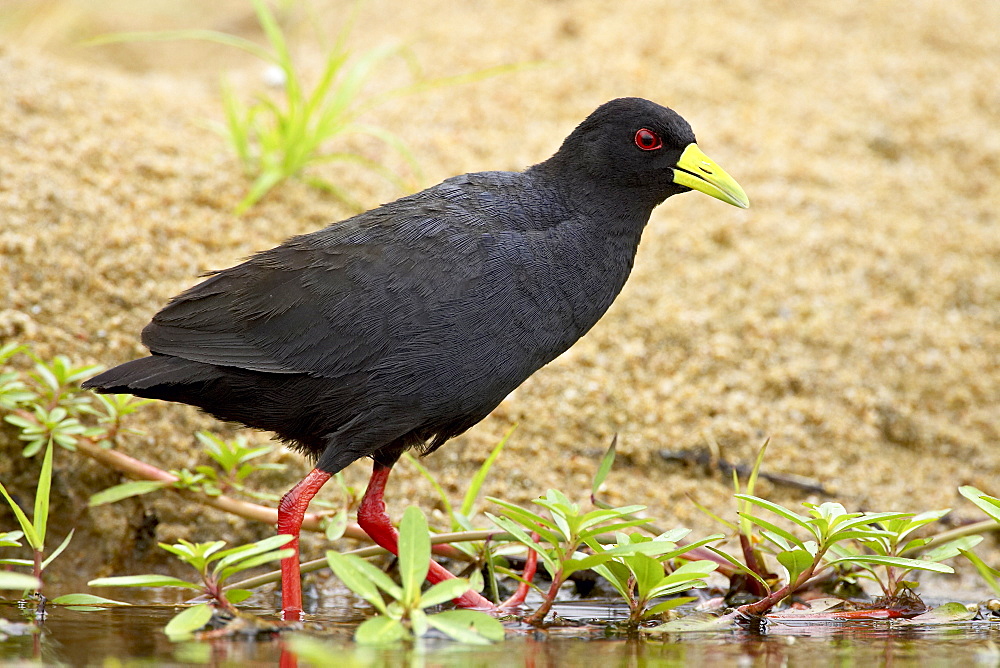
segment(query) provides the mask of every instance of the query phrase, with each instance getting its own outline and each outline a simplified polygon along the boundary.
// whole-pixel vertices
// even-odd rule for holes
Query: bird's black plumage
[[[142,341],[154,355],[121,365],[86,382],[86,387],[193,404],[216,416],[274,432],[318,458],[318,467],[331,473],[375,451],[425,444],[432,449],[478,422],[527,377],[571,346],[604,314],[628,278],[642,231],[654,206],[672,194],[689,189],[674,183],[672,168],[694,136],[688,124],[674,112],[642,99],[619,99],[601,106],[567,138],[554,157],[521,173],[489,172],[463,175],[310,234],[295,237],[232,268],[220,271],[172,300],[142,332]],[[638,149],[632,139],[638,128],[651,128],[663,138],[664,150],[654,153]]]

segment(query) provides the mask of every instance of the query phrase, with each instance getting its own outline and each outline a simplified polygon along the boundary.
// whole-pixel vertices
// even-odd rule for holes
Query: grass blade
[[[60,554],[65,550],[74,535],[75,529],[71,529],[71,530],[62,542],[41,564],[41,569],[43,570]]]
[[[278,64],[275,58],[270,52],[254,42],[234,35],[217,31],[201,29],[184,29],[182,30],[120,32],[98,36],[81,42],[82,46],[98,46],[110,44],[129,42],[182,41],[190,40],[203,41],[236,48],[245,51],[266,62]]]
[[[451,527],[452,531],[458,531],[462,529],[454,519],[454,512],[453,507],[445,491],[426,467],[421,464],[416,457],[414,457],[408,452],[403,454],[403,459],[416,468],[419,473],[431,484],[438,496],[446,513],[452,520]]]
[[[600,488],[612,468],[616,454],[616,448],[618,435],[615,434],[607,451],[603,457],[594,478],[592,485],[591,493],[592,501],[596,496]]]
[[[460,507],[462,515],[470,517],[474,503],[478,497],[482,486],[493,464],[499,456],[504,447],[517,427],[517,425],[513,425],[493,449],[490,454],[474,475]]]

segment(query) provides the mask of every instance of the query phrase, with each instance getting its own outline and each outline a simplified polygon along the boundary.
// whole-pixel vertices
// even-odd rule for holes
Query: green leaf
[[[355,635],[355,641],[364,645],[383,645],[394,644],[405,638],[408,634],[406,629],[399,620],[384,616],[379,616],[368,619],[357,628]]]
[[[631,570],[623,563],[616,560],[612,560],[602,564],[598,564],[593,567],[593,570],[606,579],[627,602],[631,598],[631,593],[629,582],[631,575]]]
[[[759,450],[747,482],[747,493],[751,495],[754,494],[756,484],[759,474],[770,439],[769,438],[764,441]]]
[[[594,510],[585,514],[581,519],[578,526],[577,531],[581,533],[601,523],[614,519],[623,518],[646,509],[646,506],[640,505],[631,505],[619,508]],[[649,521],[637,518],[627,521],[643,523]]]
[[[803,547],[799,549],[779,552],[776,556],[777,560],[786,570],[788,574],[788,583],[793,586],[801,574],[814,565],[815,557]]]
[[[741,572],[746,574],[752,577],[760,583],[766,591],[770,592],[770,585],[758,574],[743,564],[727,553],[710,546],[706,546],[707,549],[724,559],[737,568]]]
[[[618,532],[624,529],[649,524],[650,520],[646,519],[635,519],[626,521],[609,523],[596,526],[584,531],[579,532],[579,538],[585,539],[604,534]]]
[[[504,508],[504,514],[514,521],[533,531],[537,531],[544,538],[546,533],[554,539],[558,540],[559,536],[555,532],[557,529],[556,524],[551,520],[540,515],[511,503],[492,497],[486,497],[489,501]]]
[[[677,597],[661,602],[647,610],[644,617],[648,618],[676,608],[681,606],[698,600],[698,598],[693,596],[687,597]]]
[[[227,589],[224,593],[226,600],[235,605],[240,603],[253,595],[252,591],[244,589]]]
[[[947,565],[916,559],[877,555],[858,555],[860,556],[844,557],[830,561],[828,565],[834,565],[840,563],[853,563],[861,565],[872,564],[899,567],[915,570],[922,570],[943,573],[954,573],[954,569]]]
[[[970,550],[984,540],[982,535],[971,535],[965,536],[938,546],[924,553],[921,558],[923,560],[934,562],[956,557],[964,551]]]
[[[204,627],[212,619],[213,609],[209,604],[204,603],[186,609],[172,618],[164,629],[164,633],[173,640],[183,638]]]
[[[592,497],[596,496],[601,486],[612,469],[616,455],[617,434],[615,434],[607,451],[603,456],[598,469],[593,480],[591,491]]]
[[[971,551],[963,550],[959,552],[972,563],[981,576],[993,590],[996,595],[1000,597],[1000,573],[988,565],[977,555]]]
[[[504,626],[496,619],[484,613],[471,610],[450,610],[426,618],[429,625],[459,642],[470,644],[486,644],[503,641],[505,634]]]
[[[713,534],[693,542],[688,543],[664,554],[657,556],[662,561],[668,559],[672,559],[679,556],[684,555],[694,549],[708,545],[708,543],[725,540],[726,536],[720,533],[718,534]],[[660,538],[655,539],[660,541]]]
[[[547,550],[533,540],[519,525],[509,518],[505,517],[498,517],[489,513],[485,513],[488,519],[505,531],[509,533],[518,541],[538,553],[550,575],[554,577],[559,568],[558,564],[552,557]]]
[[[40,564],[43,571],[57,557],[65,550],[74,535],[75,529],[71,529],[65,538],[57,548]]]
[[[47,447],[42,464],[36,493],[33,520],[40,546],[44,546],[47,525],[53,464],[53,446],[51,440]]]
[[[143,480],[139,481],[131,481],[108,488],[91,496],[89,500],[89,506],[94,507],[123,500],[123,499],[148,493],[171,485],[172,483],[168,481],[156,481]]]
[[[753,504],[766,509],[784,518],[801,527],[806,528],[812,531],[811,525],[809,519],[777,504],[761,498],[744,494],[735,494],[736,498]]]
[[[185,581],[175,577],[152,574],[139,575],[104,577],[95,579],[88,582],[88,586],[100,587],[107,586],[142,587],[154,587],[173,586],[194,589],[201,589],[200,585]]]
[[[0,547],[21,547],[21,543],[19,541],[24,535],[23,531],[12,531],[8,532],[0,532]]]
[[[131,604],[102,597],[88,594],[67,594],[52,599],[51,602],[58,605],[106,605],[127,606]]]
[[[0,346],[0,363],[3,363],[17,354],[26,351],[28,347],[23,344],[19,344],[13,341],[9,341],[2,346]]]
[[[756,516],[747,513],[739,512],[739,516],[746,519],[752,523],[765,529],[769,532],[782,538],[789,543],[801,549],[805,549],[803,541],[790,532],[774,524]]]
[[[908,518],[912,516],[912,513],[894,512],[883,512],[879,513],[865,513],[858,517],[841,522],[836,525],[835,537],[839,537],[844,532],[850,529],[860,526],[865,526],[897,519]]]
[[[329,550],[326,554],[328,563],[336,576],[354,593],[367,601],[385,615],[387,611],[378,587],[363,569],[363,560],[353,555],[345,555]],[[402,598],[402,590],[397,587],[385,576],[391,586],[396,589],[398,595],[393,598]]]
[[[21,566],[32,568],[35,562],[31,559],[25,559],[7,558],[5,559],[0,559],[0,564],[6,565]]]
[[[966,485],[959,487],[959,492],[966,498],[971,501],[990,517],[1000,523],[1000,499],[989,496],[975,487]]]
[[[422,594],[419,601],[421,607],[428,607],[444,603],[453,599],[460,597],[470,589],[470,583],[463,578],[455,578],[442,581],[434,585]]]
[[[408,506],[405,511],[400,526],[398,548],[398,568],[403,589],[403,601],[405,605],[412,606],[419,600],[421,587],[428,573],[431,551],[428,526],[421,510],[415,506]]]
[[[18,415],[11,414],[4,417],[4,420],[9,423],[22,429],[33,429],[37,427],[37,423],[33,421]]]
[[[218,573],[230,566],[249,560],[253,557],[267,553],[271,553],[289,543],[295,538],[289,534],[280,534],[252,543],[216,553],[214,557],[220,560],[214,567],[214,572]],[[252,565],[256,565],[274,560],[273,554],[263,561],[257,561]],[[253,567],[240,564],[240,570]]]
[[[263,553],[243,560],[235,564],[217,571],[215,571],[218,582],[221,583],[227,580],[233,575],[242,571],[254,568],[261,565],[275,561],[279,561],[294,555],[295,551],[290,548]]]
[[[324,534],[327,540],[331,542],[337,540],[343,536],[349,523],[347,510],[342,508],[331,517],[325,517],[323,521]]]
[[[7,571],[0,571],[0,589],[7,590],[37,590],[41,588],[41,581],[37,578],[31,575]]]
[[[707,586],[703,579],[717,568],[717,564],[707,560],[698,560],[700,561],[686,563],[665,577],[650,590],[649,598],[659,597],[682,592],[691,588],[699,588]]]
[[[0,492],[7,501],[20,525],[26,539],[31,547],[36,550],[43,550],[43,544],[36,532],[34,527],[18,504],[13,500],[6,490],[2,483],[0,483]]]
[[[664,577],[664,567],[659,561],[643,554],[635,554],[624,558],[625,563],[635,576],[637,591],[640,598],[645,600],[651,597],[651,593]]]

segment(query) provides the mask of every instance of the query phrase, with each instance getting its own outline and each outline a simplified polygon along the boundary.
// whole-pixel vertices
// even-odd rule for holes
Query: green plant
[[[65,355],[58,355],[48,362],[32,356],[35,361],[34,372],[30,374],[36,385],[38,397],[42,404],[50,408],[60,406],[75,414],[84,406],[88,405],[90,401],[88,397],[80,393],[77,384],[103,368],[99,365],[75,367]]]
[[[415,83],[385,89],[373,84],[374,73],[389,58],[398,56],[413,69],[413,59],[399,46],[376,47],[354,58],[347,46],[347,39],[357,18],[360,5],[356,6],[326,53],[323,68],[312,88],[306,84],[293,60],[287,38],[274,15],[263,0],[251,0],[258,21],[266,36],[267,46],[230,34],[209,30],[189,30],[114,34],[90,40],[91,45],[125,41],[200,40],[240,49],[267,63],[280,73],[282,96],[258,95],[253,103],[243,103],[228,83],[222,87],[225,124],[221,130],[253,181],[247,194],[237,207],[237,214],[246,211],[277,185],[288,178],[302,176],[311,185],[329,192],[354,208],[363,208],[331,181],[304,174],[308,168],[322,163],[349,162],[376,173],[403,189],[407,186],[401,178],[378,162],[350,150],[331,151],[326,148],[331,142],[353,135],[362,135],[392,149],[406,161],[414,173],[420,173],[415,159],[399,137],[383,128],[358,121],[367,112],[390,99],[437,87],[477,80],[512,68],[500,68],[451,77],[423,78],[414,70]],[[373,86],[378,92],[368,95],[365,90]]]
[[[830,553],[837,558],[830,563],[856,565],[864,572],[862,576],[876,582],[880,587],[886,600],[890,602],[897,599],[907,591],[915,589],[919,583],[904,579],[914,570],[936,570],[927,566],[957,556],[963,551],[968,551],[983,540],[983,536],[973,535],[960,537],[928,550],[923,550],[932,538],[908,538],[914,531],[939,520],[951,510],[945,509],[879,521],[877,526],[881,529],[880,533],[868,536],[859,536],[854,540],[863,548],[868,548],[870,554],[857,549],[849,542],[840,542],[831,546]],[[952,572],[950,568],[937,572]]]
[[[91,393],[90,396],[96,398],[97,406],[86,404],[80,407],[79,412],[91,415],[96,417],[98,429],[84,433],[94,438],[96,444],[103,448],[109,448],[116,445],[118,437],[124,434],[133,435],[143,435],[142,431],[123,426],[123,418],[133,414],[145,405],[151,404],[154,400],[140,399],[128,394],[118,394],[108,395]]]
[[[862,567],[877,579],[876,566],[890,566],[901,570],[891,583],[889,577],[879,581],[884,591],[892,591],[890,587],[901,583],[899,577],[913,570],[923,570],[944,573],[954,572],[951,567],[926,558],[916,559],[890,555],[851,553],[839,557],[837,551],[844,552],[837,544],[855,540],[871,546],[898,544],[906,534],[925,523],[915,519],[912,513],[891,512],[873,513],[848,513],[842,504],[829,502],[819,504],[803,503],[808,513],[802,515],[770,501],[746,494],[736,494],[737,499],[785,519],[797,528],[804,530],[811,538],[803,540],[790,531],[747,510],[741,511],[739,516],[756,527],[761,538],[772,547],[774,556],[785,572],[785,584],[755,603],[740,606],[739,611],[746,614],[761,614],[800,588],[813,576],[826,569],[842,564]],[[744,569],[770,590],[770,585],[757,573],[745,568],[729,555],[718,553]],[[896,532],[879,527],[899,520],[917,524],[911,528],[904,522]],[[832,551],[834,558],[827,558],[827,553]],[[948,555],[936,555],[944,559]]]
[[[290,535],[281,534],[254,543],[224,550],[225,541],[193,543],[184,540],[172,545],[160,543],[161,547],[198,571],[200,582],[193,582],[173,577],[153,574],[147,575],[119,576],[99,578],[89,582],[89,586],[178,587],[195,590],[211,598],[212,603],[203,603],[186,608],[172,619],[163,630],[173,638],[184,637],[206,625],[211,619],[216,608],[231,614],[237,614],[235,606],[253,593],[244,589],[224,589],[225,582],[234,575],[269,562],[277,561],[293,554],[293,549],[279,549],[293,539]]]
[[[377,609],[380,615],[367,620],[358,627],[354,638],[362,644],[387,644],[420,637],[433,628],[458,641],[480,644],[501,640],[504,635],[503,627],[497,620],[483,613],[470,610],[451,610],[429,615],[426,609],[446,602],[459,596],[470,588],[470,582],[460,577],[440,582],[421,592],[421,586],[426,577],[431,553],[429,533],[424,515],[417,507],[409,506],[400,522],[398,566],[401,584],[397,584],[382,571],[357,556],[328,551],[327,558],[330,567],[346,586]],[[386,605],[383,599],[383,593],[394,600]]]
[[[532,501],[547,510],[547,516],[533,512],[502,500],[490,497],[490,501],[502,507],[503,516],[486,515],[497,526],[512,535],[514,539],[537,553],[552,579],[552,583],[538,609],[525,620],[531,623],[540,623],[548,613],[560,588],[573,573],[603,564],[615,558],[641,553],[652,554],[669,552],[677,547],[669,541],[630,542],[607,549],[601,548],[596,541],[598,536],[647,523],[645,519],[625,519],[633,513],[643,510],[645,506],[635,505],[609,509],[597,509],[583,514],[578,504],[572,503],[561,491],[549,490],[546,496]],[[579,551],[585,545],[596,551],[592,554],[585,554]]]
[[[23,536],[33,551],[33,559],[0,559],[0,564],[28,567],[32,569],[32,576],[37,582],[36,590],[41,591],[43,573],[46,567],[65,550],[73,536],[72,529],[58,547],[46,558],[45,553],[45,540],[47,531],[53,461],[53,446],[51,440],[45,450],[36,490],[33,516],[30,520],[1,483],[0,492],[12,510],[20,525]],[[7,533],[6,545],[18,545],[17,540],[21,537]],[[21,582],[28,581],[20,577]]]
[[[691,597],[677,597],[653,604],[655,598],[678,594],[693,588],[705,587],[704,578],[717,568],[717,564],[706,560],[688,561],[668,572],[664,569],[664,562],[678,557],[691,550],[711,542],[725,538],[720,534],[711,536],[696,543],[678,547],[676,543],[688,534],[689,530],[681,528],[660,535],[654,538],[637,533],[616,535],[617,546],[637,545],[654,542],[663,543],[665,548],[651,553],[639,552],[619,555],[604,563],[595,565],[593,569],[610,583],[629,605],[630,613],[626,626],[635,628],[646,619],[682,605],[695,599]],[[597,554],[607,550],[599,543],[591,540],[590,544]]]
[[[36,404],[32,409],[32,414],[29,418],[21,415],[6,415],[4,420],[21,429],[18,439],[28,442],[21,454],[26,457],[32,457],[48,445],[57,444],[68,450],[74,450],[77,442],[77,437],[90,431],[76,417],[70,417],[67,409],[60,405],[48,410]]]
[[[281,464],[253,462],[253,460],[273,451],[273,446],[248,446],[246,436],[240,435],[228,442],[209,432],[201,431],[196,434],[197,439],[201,442],[206,452],[222,471],[221,475],[210,467],[204,466],[197,467],[196,470],[214,478],[222,488],[234,488],[243,491],[243,482],[250,475],[256,472],[267,470],[284,470]]]
[[[50,361],[39,360],[26,346],[7,344],[0,351],[0,363],[7,363],[15,354],[24,353],[34,360],[33,371],[29,373],[13,370],[0,374],[0,407],[8,412],[3,419],[20,430],[18,439],[27,442],[22,453],[25,457],[33,457],[50,443],[71,451],[75,449],[81,437],[110,443],[114,438],[120,425],[120,417],[132,411],[140,403],[123,397],[103,398],[100,404],[105,410],[94,409],[92,402],[94,394],[80,392],[79,382],[99,370],[99,366],[74,367],[66,356],[58,355]],[[97,416],[97,424],[84,424],[79,418],[86,414]]]

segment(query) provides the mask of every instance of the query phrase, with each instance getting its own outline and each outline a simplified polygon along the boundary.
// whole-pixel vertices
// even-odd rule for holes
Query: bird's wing
[[[151,351],[208,363],[274,373],[306,373],[326,377],[341,377],[373,366],[422,328],[441,325],[434,321],[439,304],[461,302],[463,295],[474,290],[487,269],[483,225],[496,224],[496,216],[482,216],[446,182],[436,192],[426,191],[310,234],[294,238],[239,265],[217,273],[172,300],[143,331],[142,341]]]

